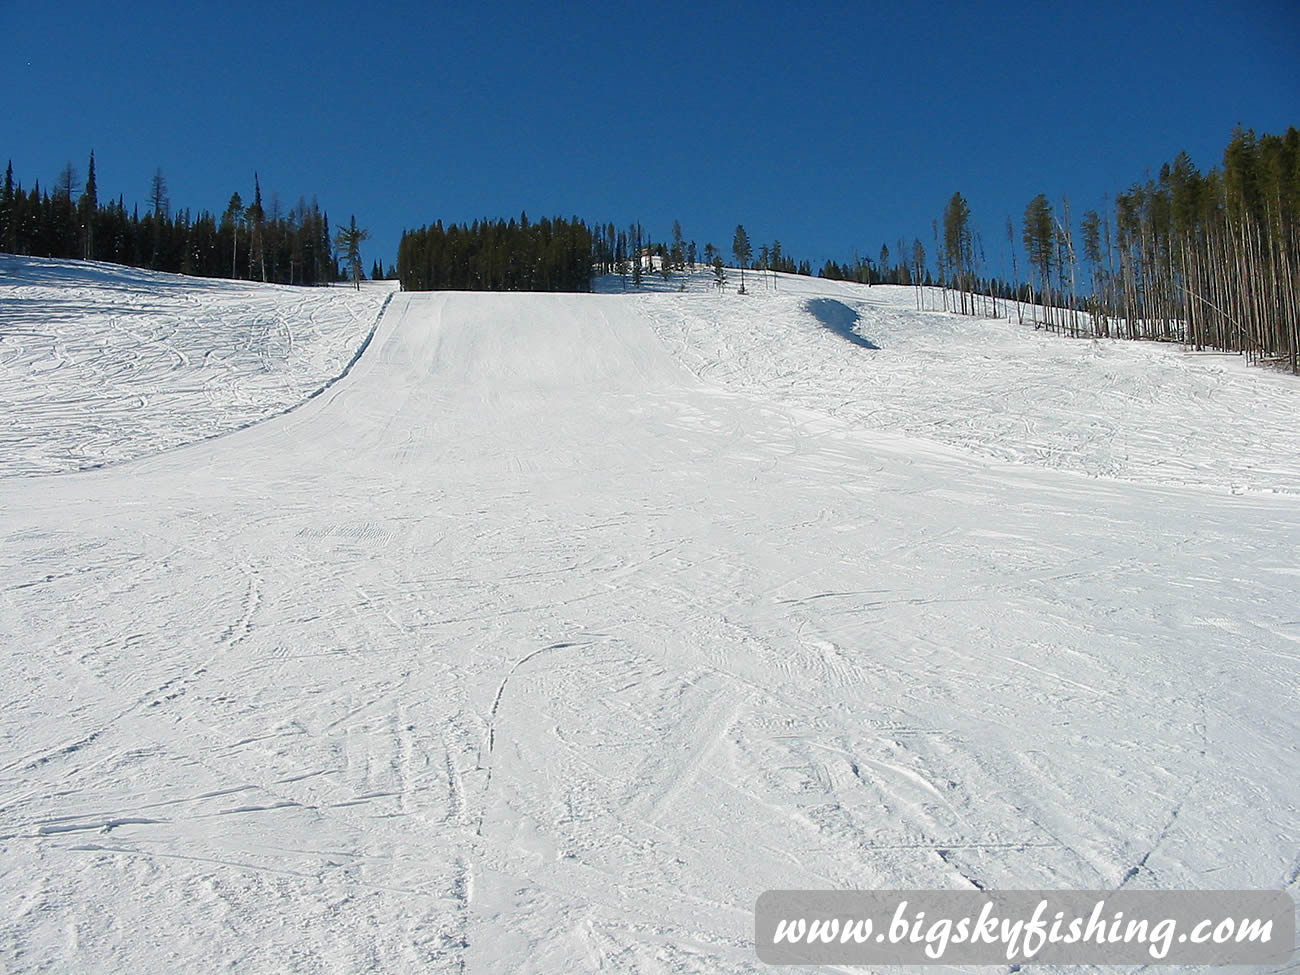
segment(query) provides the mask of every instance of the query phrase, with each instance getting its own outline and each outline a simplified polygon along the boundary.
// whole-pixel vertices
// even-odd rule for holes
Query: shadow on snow
[[[857,333],[853,327],[860,319],[859,314],[847,305],[837,300],[825,298],[811,299],[807,304],[807,310],[825,327],[856,345],[877,351],[880,347]]]

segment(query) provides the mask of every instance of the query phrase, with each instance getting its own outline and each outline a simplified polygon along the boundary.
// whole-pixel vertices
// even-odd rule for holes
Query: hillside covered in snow
[[[750,277],[748,296],[714,292],[703,275],[650,294],[515,294],[299,290],[3,258],[0,286],[0,395],[6,418],[0,480],[0,683],[0,940],[15,971],[763,972],[752,943],[754,901],[764,890],[798,888],[1297,888],[1300,613],[1300,384],[1224,357],[1191,355],[1174,346],[1068,340],[1009,322],[916,311],[911,289]]]
[[[381,282],[359,293],[345,288],[278,287],[246,282],[187,277],[101,263],[60,261],[0,254],[0,411],[8,422],[0,436],[0,474],[56,473],[100,466],[232,431],[296,405],[342,373],[375,324],[390,287]]]

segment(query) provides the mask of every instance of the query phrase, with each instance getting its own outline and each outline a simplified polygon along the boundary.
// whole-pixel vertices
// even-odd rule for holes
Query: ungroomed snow
[[[780,277],[777,291],[673,295],[394,294],[352,370],[309,400],[360,348],[386,294],[220,284],[121,271],[121,303],[81,265],[47,262],[0,277],[0,394],[7,407],[0,497],[0,679],[0,957],[15,972],[759,972],[752,931],[755,898],[772,888],[1290,888],[1300,872],[1297,681],[1300,652],[1300,384],[1224,359],[1134,343],[1071,341],[1010,323],[912,311],[913,292]],[[285,332],[313,369],[279,364],[272,349]],[[825,323],[840,322],[879,349],[849,343]],[[226,364],[202,378],[200,349]],[[155,406],[143,421],[131,395]]]

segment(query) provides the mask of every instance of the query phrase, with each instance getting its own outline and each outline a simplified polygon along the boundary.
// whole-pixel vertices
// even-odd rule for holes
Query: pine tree
[[[95,260],[95,238],[94,231],[99,209],[98,204],[94,153],[92,149],[88,165],[88,173],[84,191],[78,203],[78,216],[82,238],[82,257],[87,260]]]
[[[263,208],[258,174],[255,171],[255,191],[254,202],[247,208],[246,218],[250,233],[249,250],[249,280],[252,280],[255,267],[260,267],[262,281],[266,282],[265,253],[265,213]]]
[[[1022,226],[1022,239],[1030,266],[1037,276],[1039,297],[1046,295],[1044,303],[1050,300],[1050,285],[1055,256],[1055,230],[1051,206],[1044,194],[1039,194],[1026,206]],[[1035,299],[1031,287],[1031,302]]]
[[[180,274],[190,275],[194,273],[194,264],[191,250],[193,243],[193,230],[189,210],[185,209],[180,211],[176,221],[176,227],[180,232],[182,242],[181,259],[179,269]]]
[[[350,268],[351,278],[356,289],[360,291],[360,283],[362,276],[362,268],[360,250],[361,243],[369,238],[369,231],[356,226],[354,214],[347,229],[340,228],[335,241],[336,245],[344,254],[344,258]]]
[[[69,161],[61,171],[55,189],[55,197],[66,199],[70,201],[80,187],[80,178],[74,165]]]
[[[170,203],[167,191],[167,184],[161,169],[157,167],[155,173],[151,179],[149,200],[151,209],[155,219],[160,220],[168,216]]]
[[[963,196],[958,192],[953,194],[944,212],[944,255],[957,287],[960,305],[960,312],[974,314],[973,287],[974,248],[970,224],[970,209]],[[971,299],[968,305],[968,295]]]
[[[740,269],[740,281],[739,294],[745,294],[744,277],[744,270],[752,254],[752,248],[747,234],[742,224],[738,225],[733,238],[733,251]]]
[[[240,194],[236,191],[232,195],[223,216],[223,227],[229,227],[231,233],[232,249],[232,260],[230,274],[230,278],[239,278],[237,261],[239,228],[243,221],[245,212]]]
[[[150,268],[156,268],[161,245],[161,236],[163,223],[168,214],[170,204],[167,194],[167,186],[161,168],[157,168],[151,181],[150,196],[150,203],[152,210],[152,251],[150,263]]]
[[[633,246],[633,252],[632,275],[634,288],[639,288],[642,282],[642,264],[643,260],[642,249],[642,226],[637,222],[630,229],[630,235]]]
[[[12,253],[16,251],[18,217],[12,163],[11,159],[7,166],[3,187],[0,191],[0,251]]]
[[[80,255],[80,238],[75,197],[80,186],[80,177],[72,163],[68,162],[61,171],[55,187],[48,229],[49,237],[47,252],[51,257],[72,258]]]

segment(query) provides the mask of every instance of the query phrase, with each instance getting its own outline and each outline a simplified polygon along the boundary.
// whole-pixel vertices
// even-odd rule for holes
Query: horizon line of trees
[[[927,284],[941,288],[943,308],[962,314],[998,313],[997,301],[1015,301],[1017,319],[1075,335],[1175,341],[1284,363],[1300,374],[1300,131],[1259,136],[1238,126],[1227,145],[1221,165],[1201,174],[1185,152],[1100,210],[1087,210],[1076,229],[1068,198],[1057,207],[1041,192],[1026,205],[1018,232],[1010,216],[1005,226],[1012,281],[985,274],[985,242],[973,227],[971,208],[961,193],[954,193],[932,227],[933,253],[918,238],[880,247],[879,259],[827,260],[816,273],[826,279],[914,286],[922,308]],[[338,254],[347,248],[352,281],[361,279],[357,228],[331,239],[329,220],[313,198],[286,209],[275,194],[267,208],[256,172],[249,205],[235,192],[223,214],[172,208],[161,169],[152,177],[147,207],[127,212],[122,198],[100,202],[92,151],[84,184],[70,163],[52,187],[24,189],[8,164],[0,194],[0,251],[39,256],[92,259],[188,274],[295,284],[320,284],[343,280]],[[713,270],[719,287],[726,283],[721,250],[708,242],[701,252],[674,220],[671,240],[654,243],[639,221],[626,227],[555,217],[532,223],[524,213],[518,220],[484,220],[444,226],[442,222],[403,233],[394,274],[405,289],[590,291],[595,274],[616,274],[640,288],[646,273],[669,276],[704,266]],[[754,249],[740,225],[731,247],[744,292],[745,269],[812,275],[809,261],[796,261],[777,240]],[[376,261],[370,276],[383,276],[383,264]],[[1019,243],[1023,249],[1026,274],[1022,282]]]
[[[707,242],[701,253],[696,241],[685,238],[679,221],[674,221],[671,240],[655,242],[639,221],[622,228],[611,222],[589,224],[578,218],[550,218],[533,223],[524,212],[518,220],[486,219],[445,225],[441,222],[403,233],[396,268],[388,271],[397,277],[403,290],[503,290],[590,291],[596,275],[618,275],[625,287],[641,288],[647,275],[661,275],[666,282],[676,273],[693,272],[702,265],[716,272],[722,261],[722,250]],[[797,263],[783,252],[779,240],[760,248],[760,260],[751,264],[755,268],[812,274],[808,261]],[[736,255],[737,261],[749,268],[750,254]],[[384,271],[381,262],[372,266],[372,276]]]
[[[0,252],[39,257],[93,260],[189,275],[303,285],[327,284],[343,279],[332,245],[329,218],[314,198],[285,207],[277,193],[264,205],[258,174],[254,173],[252,201],[246,205],[240,193],[233,193],[223,214],[173,207],[161,168],[151,178],[148,202],[142,215],[138,203],[128,212],[122,197],[100,201],[93,151],[89,158],[84,185],[76,168],[68,162],[52,187],[43,188],[37,179],[29,191],[14,178],[12,160],[8,163],[0,193]]]
[[[639,221],[621,228],[612,222],[587,223],[577,217],[544,219],[533,224],[524,212],[519,219],[482,219],[468,223],[434,224],[403,232],[396,266],[388,269],[387,275],[398,279],[403,290],[503,290],[590,291],[595,276],[620,276],[624,287],[640,288],[648,275],[660,275],[666,282],[675,274],[693,272],[702,267],[712,270],[719,285],[725,283],[725,274],[720,274],[723,250],[707,242],[702,251],[695,240],[686,240],[679,220],[673,222],[671,239],[656,242]],[[736,251],[737,242],[749,247],[741,226],[731,248],[738,268],[744,269],[767,270],[812,276],[810,262],[794,260],[777,240],[759,247],[758,260],[752,260],[752,250]],[[383,262],[376,262],[371,269],[372,278],[384,274]]]

